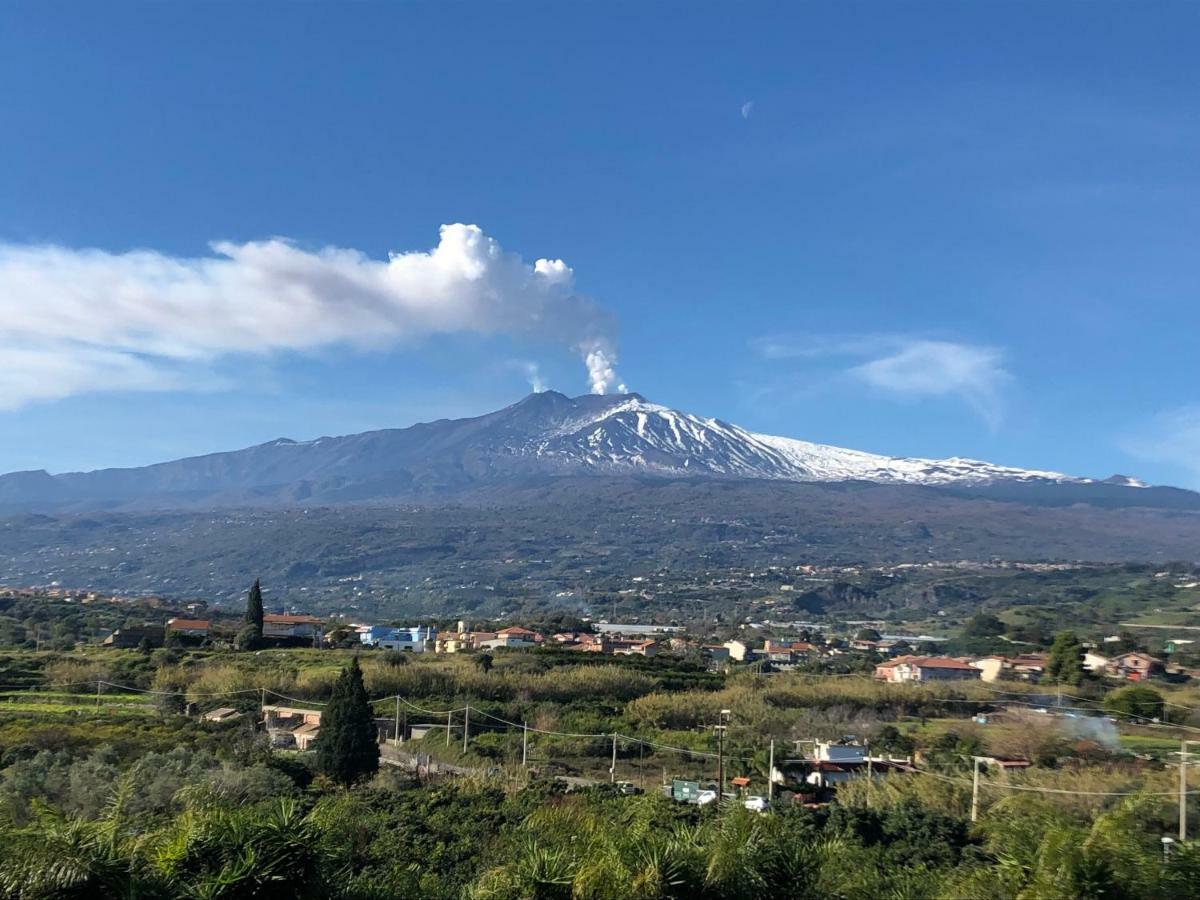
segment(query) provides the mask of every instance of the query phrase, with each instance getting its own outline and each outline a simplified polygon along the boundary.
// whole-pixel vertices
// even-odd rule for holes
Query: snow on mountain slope
[[[939,460],[916,458],[891,457],[779,437],[759,434],[756,438],[778,449],[799,465],[807,468],[814,473],[814,480],[860,480],[928,484],[945,484],[955,482],[975,483],[997,480],[1043,481],[1090,483],[1092,479],[1080,478],[1049,471],[1029,470],[998,465],[982,461],[956,457]]]
[[[1053,472],[1020,469],[960,458],[937,460],[890,457],[787,438],[755,433],[725,422],[684,413],[630,395],[606,405],[569,415],[525,446],[509,448],[518,455],[532,455],[561,469],[580,466],[599,471],[643,470],[653,472],[706,474],[801,481],[833,481],[860,480],[873,482],[939,485],[988,483],[994,481],[1037,481],[1091,483],[1091,479],[1077,478]]]
[[[550,391],[531,395],[506,408],[474,418],[428,422],[408,427],[297,442],[285,438],[248,448],[135,468],[59,474],[31,472],[0,475],[0,509],[112,508],[128,502],[168,509],[173,504],[236,505],[246,503],[285,504],[315,497],[314,502],[355,502],[452,492],[529,476],[648,473],[807,482],[864,482],[974,488],[1025,501],[1045,487],[1063,502],[1080,500],[1080,486],[1108,502],[1128,502],[1132,491],[1148,501],[1169,489],[1151,488],[1126,475],[1103,482],[958,458],[935,460],[891,457],[757,433],[717,419],[704,418],[646,401],[639,395],[569,397]],[[1162,502],[1182,503],[1175,493]]]

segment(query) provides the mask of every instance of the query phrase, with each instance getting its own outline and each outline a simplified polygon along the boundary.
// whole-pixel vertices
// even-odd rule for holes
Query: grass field
[[[1178,753],[1180,746],[1180,740],[1173,738],[1149,736],[1142,734],[1121,734],[1118,739],[1121,748],[1131,752],[1145,754],[1160,758],[1172,753]]]
[[[0,703],[0,716],[8,714],[23,714],[34,713],[52,715],[93,714],[151,716],[157,712],[151,707],[146,706],[107,704],[98,709],[94,704],[75,704],[24,702],[9,701]]]
[[[37,713],[51,716],[89,714],[147,716],[157,714],[150,695],[135,693],[103,694],[98,698],[93,694],[74,693],[58,691],[8,691],[0,693],[0,716]]]

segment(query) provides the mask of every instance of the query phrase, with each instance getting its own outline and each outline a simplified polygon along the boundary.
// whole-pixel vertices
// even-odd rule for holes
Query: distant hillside
[[[630,573],[663,570],[701,585],[723,568],[973,559],[1137,561],[1197,560],[1200,556],[1200,514],[1188,510],[1106,509],[1089,505],[1035,506],[955,495],[936,488],[856,482],[832,484],[610,476],[514,479],[461,494],[455,503],[145,513],[19,514],[0,520],[0,583],[61,583],[126,591],[142,590],[236,600],[256,576],[296,603],[438,611],[493,610],[527,598],[552,603],[561,590],[583,595],[614,578],[627,588]]]

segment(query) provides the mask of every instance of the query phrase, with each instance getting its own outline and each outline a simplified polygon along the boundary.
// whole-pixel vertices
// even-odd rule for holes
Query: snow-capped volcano
[[[561,469],[585,468],[605,472],[641,471],[821,482],[851,481],[936,485],[988,483],[1001,480],[1089,483],[1093,480],[1053,472],[1021,469],[957,457],[938,460],[886,456],[759,433],[713,418],[704,418],[653,403],[636,394],[614,397],[568,398],[548,392],[527,397],[520,405],[567,406],[560,420],[538,435],[511,448],[519,456],[532,456]]]
[[[936,460],[891,457],[752,432],[717,419],[705,418],[655,404],[636,394],[570,397],[552,391],[530,395],[507,408],[482,416],[306,441],[281,439],[240,450],[134,468],[54,475],[41,471],[0,475],[0,510],[257,505],[376,502],[415,496],[425,498],[546,476],[652,475],[809,482],[856,482],[941,487],[1026,502],[1097,502],[1113,505],[1166,504],[1194,508],[1200,500],[1190,492],[1148,487],[1126,475],[1103,481],[957,458]]]

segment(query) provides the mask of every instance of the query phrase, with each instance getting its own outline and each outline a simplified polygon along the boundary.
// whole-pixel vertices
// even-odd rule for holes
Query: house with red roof
[[[656,656],[660,646],[656,640],[639,640],[637,641],[628,641],[614,642],[611,651],[614,655],[638,655],[648,657]]]
[[[922,683],[938,681],[980,680],[982,673],[980,669],[962,660],[946,657],[927,657],[901,656],[878,665],[875,669],[875,679],[891,683]]]
[[[198,620],[178,618],[171,618],[166,625],[167,631],[181,636],[202,639],[207,639],[209,632],[210,620]]]

